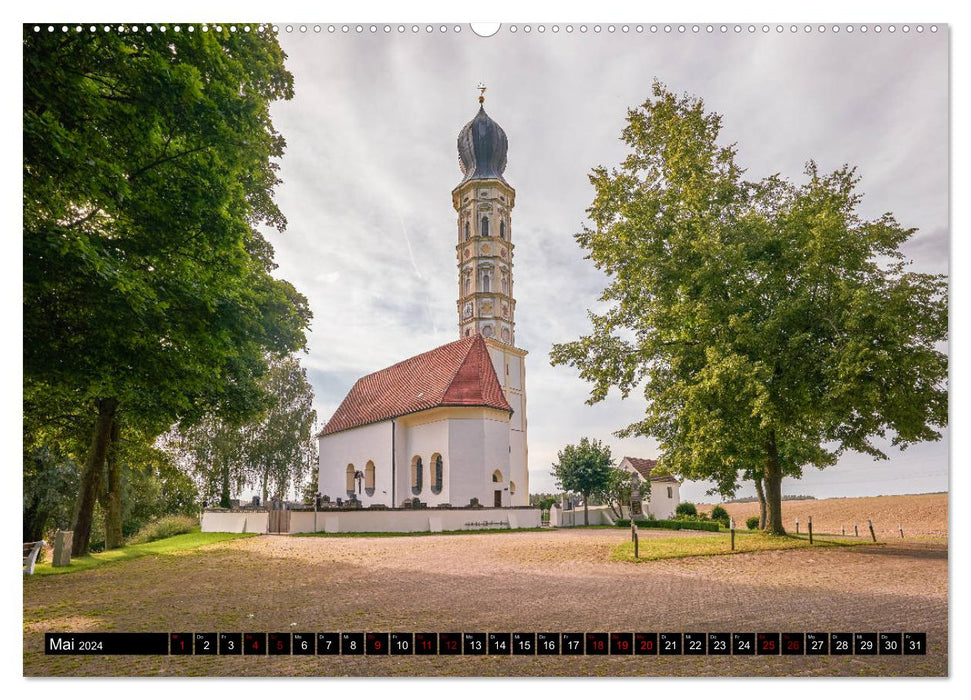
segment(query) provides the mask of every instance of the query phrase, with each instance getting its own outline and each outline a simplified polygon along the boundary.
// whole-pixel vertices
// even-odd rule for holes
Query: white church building
[[[452,203],[457,213],[456,232],[458,340],[359,378],[319,435],[319,491],[332,501],[354,499],[364,506],[381,505],[397,508],[414,498],[431,507],[446,504],[459,508],[476,503],[486,508],[529,505],[525,371],[525,351],[515,346],[512,213],[516,192],[504,179],[508,141],[504,132],[485,112],[480,96],[480,110],[458,135],[458,152],[463,178],[452,192]]]

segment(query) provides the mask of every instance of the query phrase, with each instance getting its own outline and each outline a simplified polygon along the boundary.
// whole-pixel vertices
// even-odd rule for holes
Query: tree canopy
[[[805,467],[827,467],[848,449],[886,459],[874,437],[887,437],[895,447],[938,438],[947,420],[947,356],[940,350],[947,337],[946,278],[912,271],[899,248],[916,230],[902,227],[890,213],[868,220],[860,216],[859,174],[849,165],[825,174],[810,160],[801,184],[776,175],[748,182],[736,162],[736,146],[718,144],[721,116],[706,111],[701,99],[677,95],[655,82],[652,98],[629,112],[622,136],[630,151],[618,168],[596,167],[590,176],[596,198],[588,211],[592,224],[575,236],[587,255],[610,279],[600,299],[609,306],[603,314],[590,313],[592,332],[575,341],[553,346],[552,363],[574,365],[592,386],[589,403],[602,400],[613,387],[625,397],[640,387],[647,402],[645,418],[618,433],[656,437],[662,449],[660,464],[689,479],[712,479],[723,493],[731,493],[743,477],[763,479],[768,510],[765,529],[781,534],[781,480],[784,475],[799,477]]]
[[[273,277],[273,250],[259,229],[264,225],[283,230],[287,221],[272,200],[284,141],[271,122],[269,104],[293,96],[292,75],[284,68],[284,54],[272,32],[211,27],[208,31],[156,32],[36,33],[24,27],[24,380],[71,389],[97,416],[82,474],[75,523],[75,555],[86,552],[91,513],[109,455],[115,417],[124,413],[159,434],[178,420],[188,424],[212,413],[243,418],[263,410],[267,398],[258,385],[269,355],[283,355],[303,346],[310,313],[306,300],[288,283]]]
[[[599,441],[583,437],[577,445],[568,445],[558,452],[558,461],[552,465],[552,471],[559,489],[579,493],[584,497],[584,525],[589,524],[588,513],[588,503],[591,495],[605,490],[610,481],[613,464],[610,448]]]

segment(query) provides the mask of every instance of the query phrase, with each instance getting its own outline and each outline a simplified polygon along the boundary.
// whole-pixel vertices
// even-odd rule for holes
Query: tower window
[[[509,294],[509,290],[508,279],[506,276],[502,276],[502,292],[507,295]]]
[[[489,220],[487,216],[482,216],[480,224],[480,232],[482,236],[487,237],[490,235],[489,228]]]
[[[465,240],[469,240],[470,236],[470,223],[467,219],[465,222],[464,229]]]
[[[483,292],[490,292],[490,277],[487,272],[483,273],[482,280],[482,284]]]
[[[505,237],[506,230],[504,221],[500,221],[500,225],[499,232],[500,237],[504,239]]]

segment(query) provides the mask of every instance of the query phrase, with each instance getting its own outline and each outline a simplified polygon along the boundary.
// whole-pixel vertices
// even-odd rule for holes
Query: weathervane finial
[[[478,99],[480,104],[484,103],[484,95],[486,91],[486,86],[483,82],[479,82],[476,88],[480,91],[480,95]]]

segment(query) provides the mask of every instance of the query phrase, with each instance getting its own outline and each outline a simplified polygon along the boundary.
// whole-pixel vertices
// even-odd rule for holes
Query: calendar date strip
[[[497,632],[292,632],[270,633],[266,632],[92,633],[45,633],[45,655],[82,655],[309,656],[334,655],[349,656],[466,655],[558,656],[601,655],[679,656],[704,655],[742,656],[805,655],[926,655],[926,632],[815,632],[793,633],[767,632],[562,632],[555,633]]]

